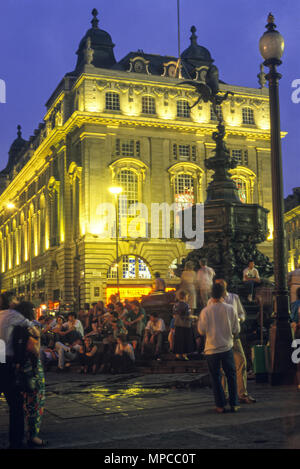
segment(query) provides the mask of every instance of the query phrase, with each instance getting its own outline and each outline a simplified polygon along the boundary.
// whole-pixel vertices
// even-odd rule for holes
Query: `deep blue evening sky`
[[[6,166],[8,149],[16,136],[16,125],[22,124],[23,136],[26,140],[42,120],[45,112],[44,104],[65,73],[73,70],[76,62],[76,51],[81,38],[90,27],[91,11],[95,6],[99,12],[99,27],[110,33],[115,44],[115,56],[118,61],[130,51],[144,50],[144,52],[177,56],[177,0],[1,0],[0,13],[0,40],[1,46],[0,79],[5,80],[7,88],[7,104],[0,104],[0,170]],[[190,28],[193,24],[197,27],[198,43],[208,48],[220,71],[220,77],[227,83],[258,88],[257,76],[261,59],[258,49],[258,41],[265,29],[267,16],[270,11],[274,14],[277,27],[285,39],[285,51],[279,72],[284,75],[280,82],[281,112],[281,126],[288,134],[283,142],[283,159],[285,195],[291,192],[293,187],[300,186],[299,148],[300,144],[300,104],[294,104],[291,99],[292,81],[300,77],[300,0],[212,0],[208,1],[194,0],[181,0],[181,52],[189,45]]]

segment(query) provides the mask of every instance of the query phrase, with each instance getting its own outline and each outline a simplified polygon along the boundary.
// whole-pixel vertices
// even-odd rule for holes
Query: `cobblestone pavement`
[[[211,389],[207,387],[199,387],[199,377],[193,374],[175,375],[148,375],[141,377],[134,375],[124,376],[81,376],[70,373],[58,376],[54,373],[47,373],[46,409],[43,421],[41,436],[49,441],[49,448],[102,448],[106,449],[153,448],[159,449],[176,448],[180,449],[189,448],[300,448],[300,394],[295,387],[272,387],[267,384],[258,384],[249,381],[249,390],[257,399],[257,403],[252,405],[242,405],[238,414],[215,415]],[[0,449],[7,446],[8,411],[4,399],[0,397]]]

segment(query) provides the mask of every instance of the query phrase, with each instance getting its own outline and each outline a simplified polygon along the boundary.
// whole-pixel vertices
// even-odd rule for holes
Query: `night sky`
[[[45,115],[45,103],[65,73],[74,70],[77,57],[75,53],[81,39],[90,27],[91,11],[95,6],[99,12],[99,27],[110,33],[115,44],[114,52],[117,61],[131,51],[142,49],[147,53],[177,56],[177,0],[2,0],[0,8],[0,36],[1,46],[0,79],[5,80],[7,89],[6,104],[0,104],[0,170],[6,166],[9,147],[16,137],[17,125],[22,124],[23,138],[28,139]],[[212,0],[208,1],[194,0],[181,0],[181,52],[190,45],[190,27],[196,25],[199,44],[209,49],[220,72],[220,78],[229,84],[253,87],[258,87],[257,75],[261,59],[258,48],[258,41],[264,31],[268,13],[273,12],[278,31],[285,37],[285,51],[282,65],[279,70],[283,77],[280,81],[281,119],[281,128],[289,133],[282,142],[285,196],[291,193],[293,187],[300,186],[299,148],[300,144],[300,104],[293,104],[291,97],[293,80],[300,79],[300,0]]]

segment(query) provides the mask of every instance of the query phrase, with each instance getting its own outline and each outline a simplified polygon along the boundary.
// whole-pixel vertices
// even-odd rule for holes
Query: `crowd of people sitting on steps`
[[[21,448],[24,430],[24,410],[27,426],[29,447],[45,446],[46,442],[39,438],[39,434],[45,399],[45,381],[44,372],[54,365],[59,373],[69,369],[72,363],[77,363],[80,373],[122,373],[134,370],[136,359],[154,359],[161,362],[165,344],[176,360],[188,361],[192,358],[206,357],[217,413],[225,413],[228,401],[231,412],[237,412],[240,403],[252,404],[256,400],[247,392],[247,364],[243,346],[239,337],[241,323],[245,322],[245,311],[238,295],[228,291],[226,280],[216,277],[214,270],[202,258],[197,273],[193,262],[186,262],[177,291],[170,323],[166,324],[156,311],[147,315],[139,300],[121,302],[116,295],[112,295],[107,306],[101,301],[84,307],[77,315],[73,312],[55,317],[43,315],[36,319],[34,306],[29,302],[12,302],[5,293],[0,294],[0,339],[6,345],[5,362],[0,362],[0,392],[4,393],[10,409],[10,448]],[[247,289],[249,303],[253,301],[256,287],[260,282],[259,273],[251,260],[243,273],[243,281]],[[300,288],[298,288],[296,301],[292,304],[291,325],[295,332],[295,336],[299,336]],[[165,283],[156,272],[153,293],[159,294],[165,291]],[[201,308],[196,308],[200,300]]]

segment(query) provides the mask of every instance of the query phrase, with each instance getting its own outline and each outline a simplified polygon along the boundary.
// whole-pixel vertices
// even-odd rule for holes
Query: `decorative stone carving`
[[[84,56],[85,64],[87,65],[91,65],[93,60],[94,52],[92,48],[91,47],[91,39],[92,38],[88,37],[86,43],[86,47],[84,51]]]

